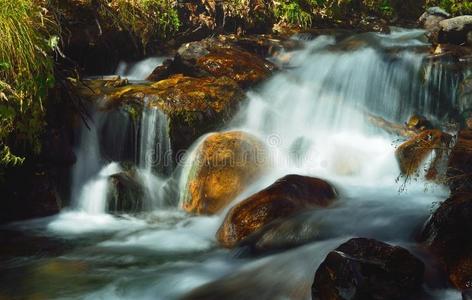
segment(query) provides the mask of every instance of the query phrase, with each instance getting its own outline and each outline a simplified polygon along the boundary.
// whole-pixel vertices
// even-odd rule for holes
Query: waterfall
[[[147,105],[143,110],[141,121],[140,142],[138,164],[145,189],[145,202],[148,208],[164,206],[163,199],[164,197],[162,189],[165,182],[164,175],[170,174],[172,167],[172,157],[168,127],[168,120],[165,114],[159,110],[154,108],[148,108]]]
[[[145,80],[153,71],[157,66],[161,65],[166,58],[162,57],[151,57],[135,63],[120,62],[115,73],[123,78],[126,78],[130,80],[136,81]]]
[[[353,50],[346,51],[333,38],[322,36],[308,42],[307,48],[292,55],[291,65],[297,67],[278,74],[257,91],[249,94],[250,102],[241,112],[234,126],[267,138],[272,157],[279,171],[278,176],[289,173],[309,174],[363,185],[382,182],[393,185],[399,173],[394,153],[395,147],[392,143],[392,137],[375,128],[368,120],[368,115],[373,114],[400,124],[416,112],[435,119],[444,118],[446,106],[455,107],[454,90],[457,84],[445,70],[430,64],[423,52],[418,52],[416,48],[425,46],[422,30],[408,31],[398,30],[389,35],[370,33],[355,36],[348,41],[357,47]],[[446,99],[436,96],[438,92],[453,96]],[[424,78],[424,69],[429,70],[428,78]],[[448,91],[440,91],[446,87]]]
[[[198,158],[198,147],[205,136],[200,137],[190,148],[184,165],[173,169],[168,117],[164,113],[143,103],[142,114],[136,123],[111,112],[96,111],[90,129],[83,128],[76,152],[78,161],[73,170],[72,212],[64,212],[47,220],[46,233],[69,238],[81,237],[79,246],[70,242],[72,250],[65,249],[59,259],[71,259],[75,268],[72,277],[61,277],[58,286],[41,284],[62,275],[56,261],[40,275],[40,286],[56,292],[56,298],[89,299],[180,299],[196,287],[207,288],[210,294],[220,298],[263,299],[310,299],[314,273],[328,252],[352,237],[373,238],[404,247],[425,261],[428,267],[424,285],[429,299],[456,300],[459,295],[434,281],[439,269],[418,249],[414,236],[430,214],[433,206],[447,197],[448,191],[441,186],[427,183],[420,178],[401,191],[397,179],[400,173],[394,153],[400,141],[369,122],[369,115],[375,115],[396,123],[404,123],[413,113],[422,114],[438,125],[460,113],[458,86],[468,71],[458,72],[447,59],[431,59],[428,54],[430,46],[426,41],[422,30],[393,29],[391,34],[370,33],[321,36],[303,42],[304,49],[284,53],[290,58],[286,69],[279,71],[258,87],[247,92],[248,96],[237,116],[223,130],[244,130],[264,140],[269,151],[272,169],[241,193],[235,203],[266,187],[282,176],[289,174],[308,175],[328,180],[336,187],[339,196],[335,205],[328,208],[303,212],[302,222],[308,221],[322,232],[322,236],[301,247],[260,257],[235,258],[234,254],[218,247],[215,235],[228,209],[214,216],[194,216],[163,204],[165,185],[172,179],[181,193],[185,189],[192,162]],[[106,214],[109,176],[127,171],[124,161],[132,161],[137,178],[144,187],[144,214]],[[131,79],[143,79],[156,61],[147,61],[133,67],[122,65],[118,73]],[[66,292],[64,282],[78,289]],[[40,256],[40,265],[49,259]]]

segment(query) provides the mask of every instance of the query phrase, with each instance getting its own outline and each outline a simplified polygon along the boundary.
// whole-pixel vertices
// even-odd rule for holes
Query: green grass
[[[57,28],[55,23],[45,16],[44,12],[38,4],[31,0],[0,0],[0,30],[1,34],[0,51],[0,165],[18,164],[23,160],[13,154],[11,149],[31,148],[36,154],[40,149],[39,137],[44,127],[44,110],[43,103],[46,98],[48,89],[54,82],[53,70],[54,66],[51,54],[57,42],[57,38],[52,37]]]
[[[165,39],[177,32],[180,26],[180,21],[176,10],[173,6],[173,1],[169,0],[99,0],[99,12],[105,20],[110,18],[118,26],[122,27],[128,30],[136,36],[141,38],[141,43],[145,46],[152,41]]]

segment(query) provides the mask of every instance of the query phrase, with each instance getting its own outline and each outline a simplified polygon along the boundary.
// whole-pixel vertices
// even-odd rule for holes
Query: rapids
[[[187,179],[185,166],[192,158],[191,150],[183,164],[175,169],[168,163],[161,163],[158,171],[152,168],[152,162],[170,154],[165,117],[156,110],[143,110],[138,141],[131,152],[146,186],[146,212],[138,215],[106,215],[107,176],[121,171],[119,162],[100,155],[101,135],[109,117],[97,111],[91,130],[83,130],[77,149],[79,163],[74,167],[71,206],[56,216],[11,224],[0,231],[6,238],[19,235],[12,244],[0,251],[0,297],[54,299],[178,299],[196,287],[202,287],[217,299],[309,299],[315,270],[329,251],[353,236],[371,237],[405,247],[427,262],[430,258],[416,245],[414,236],[437,203],[448,196],[445,188],[420,181],[403,182],[393,153],[399,141],[369,124],[366,117],[368,112],[401,123],[414,113],[420,113],[434,120],[445,120],[454,112],[447,109],[456,105],[455,91],[459,82],[448,72],[448,63],[439,64],[428,61],[424,50],[428,45],[421,30],[394,29],[390,35],[374,33],[326,36],[304,39],[305,48],[287,54],[291,59],[285,68],[261,86],[248,92],[248,99],[228,129],[243,129],[264,139],[270,151],[271,171],[241,194],[236,202],[265,187],[286,174],[311,175],[329,180],[338,188],[340,199],[335,207],[311,213],[310,218],[328,230],[326,238],[289,251],[258,258],[239,257],[237,252],[219,248],[214,236],[224,216],[199,217],[187,215],[178,208],[179,198],[168,201],[165,187],[172,179],[184,187]],[[460,299],[460,294],[437,284],[441,275],[434,266],[429,265],[425,288],[432,299]],[[131,66],[121,65],[117,74],[140,81],[162,60],[153,58]],[[120,140],[116,139],[112,149],[123,150]],[[14,251],[21,248],[27,249],[20,253]],[[119,117],[120,122],[131,122]]]

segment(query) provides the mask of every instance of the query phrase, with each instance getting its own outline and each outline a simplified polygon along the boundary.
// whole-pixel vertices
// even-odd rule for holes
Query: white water
[[[146,215],[113,217],[104,213],[103,196],[106,192],[106,175],[119,171],[116,164],[101,163],[96,135],[91,130],[89,138],[83,140],[81,150],[90,149],[81,155],[75,174],[79,188],[76,210],[45,221],[51,235],[69,236],[109,232],[105,239],[66,255],[65,259],[86,261],[100,278],[105,278],[105,284],[89,287],[64,298],[107,299],[176,299],[195,288],[206,284],[210,295],[219,295],[221,299],[309,299],[314,272],[329,251],[353,236],[371,237],[403,246],[417,252],[413,236],[429,214],[434,203],[445,199],[447,192],[442,186],[426,185],[423,181],[409,183],[405,192],[399,193],[400,183],[396,182],[399,172],[394,155],[395,145],[392,137],[371,126],[366,120],[365,113],[370,112],[393,121],[404,122],[413,111],[435,116],[438,111],[437,99],[422,85],[420,75],[425,56],[408,48],[424,45],[421,31],[401,31],[388,35],[370,34],[359,37],[366,41],[365,46],[350,52],[334,51],[329,47],[337,44],[332,37],[321,37],[306,43],[306,49],[293,53],[290,65],[298,67],[276,75],[259,89],[249,93],[249,100],[229,129],[241,129],[262,137],[269,148],[273,169],[239,196],[236,202],[270,184],[280,177],[290,173],[315,176],[330,180],[339,191],[339,202],[332,208],[313,213],[310,218],[325,228],[330,237],[287,252],[257,259],[239,259],[217,246],[214,236],[225,214],[209,217],[191,217],[178,210],[163,210],[160,201],[159,188],[165,180],[153,171],[157,145],[164,147],[156,152],[169,150],[164,117],[156,111],[145,110],[142,120],[137,163],[148,191],[147,196],[153,204]],[[461,299],[457,292],[432,288],[426,283],[432,299]],[[430,76],[431,80],[445,80],[439,76]],[[81,274],[85,278],[95,279],[91,275]]]
[[[153,72],[155,68],[162,64],[166,58],[164,57],[151,57],[136,63],[120,62],[115,73],[123,78],[126,78],[130,80],[136,80],[134,81],[144,80]]]

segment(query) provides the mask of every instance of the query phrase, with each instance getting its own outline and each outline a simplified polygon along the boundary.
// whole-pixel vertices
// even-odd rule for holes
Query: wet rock
[[[361,238],[354,238],[343,244],[328,254],[326,258],[316,272],[312,290],[312,299],[340,299],[360,299],[418,299],[417,295],[421,290],[425,266],[422,262],[403,248],[387,244],[376,240]]]
[[[165,71],[161,70],[152,72],[162,74],[173,74],[182,73],[189,76],[203,77],[207,76],[222,77],[227,77],[232,79],[238,83],[241,87],[248,87],[261,82],[269,77],[276,66],[257,55],[244,50],[230,43],[224,43],[215,38],[210,38],[201,41],[188,43],[183,45],[178,49],[177,54],[172,63],[169,63]],[[162,76],[156,78],[161,78]]]
[[[450,17],[450,14],[438,7],[432,7],[427,9],[419,19],[419,22],[427,32],[427,36],[430,41],[434,43],[438,43],[438,35],[441,28],[439,24],[442,21]]]
[[[465,129],[459,132],[456,143],[452,149],[449,159],[447,174],[448,183],[452,192],[465,191],[472,191],[472,129]]]
[[[130,165],[127,165],[125,170],[119,173],[109,176],[109,189],[107,199],[107,211],[111,213],[136,213],[143,210],[144,187],[135,167]]]
[[[316,240],[319,240],[327,236],[325,226],[319,219],[315,218],[309,213],[302,213],[291,217],[282,219],[278,219],[266,225],[248,236],[236,245],[240,248],[241,255],[254,255],[269,254],[280,251],[289,249],[303,245]]]
[[[252,233],[257,231],[265,225],[277,219],[291,216],[298,212],[310,209],[329,206],[336,199],[336,190],[327,182],[317,178],[295,175],[287,175],[265,189],[255,194],[244,200],[232,208],[227,214],[222,224],[217,233],[217,238],[221,245],[228,248],[234,247],[240,241]]]
[[[263,142],[251,134],[239,131],[232,131],[228,132],[210,134],[199,146],[194,160],[192,164],[184,196],[182,201],[184,210],[191,213],[204,214],[212,214],[216,213],[225,207],[251,183],[255,180],[266,170],[268,165],[266,148]]]
[[[179,75],[175,75],[170,78],[153,83],[138,85],[131,85],[115,88],[106,87],[103,80],[88,81],[86,86],[76,86],[80,94],[98,103],[102,110],[126,109],[134,117],[140,117],[140,112],[145,105],[160,110],[167,119],[170,142],[174,161],[178,162],[182,155],[182,151],[187,149],[197,138],[206,133],[216,130],[232,119],[245,95],[236,82],[226,77],[217,78],[211,77],[196,78]]]
[[[270,34],[248,35],[243,35],[243,36],[232,34],[218,36],[218,40],[224,43],[231,43],[247,51],[258,55],[262,57],[274,56],[282,52],[298,50],[304,48],[303,42],[297,39],[293,39],[291,35],[276,35]]]
[[[439,166],[440,161],[444,159],[447,153],[448,148],[452,138],[451,136],[439,130],[433,130],[425,130],[398,147],[395,153],[401,171],[403,175],[410,176],[418,172],[420,168],[429,155],[434,151],[435,153],[435,158],[431,165],[431,166],[426,175],[428,179],[434,179],[440,170],[437,169]]]
[[[462,290],[472,288],[472,242],[469,235],[472,231],[472,194],[468,193],[457,193],[450,198],[443,202],[430,218],[424,228],[421,239],[424,244],[428,246],[432,253],[436,255],[442,263],[451,283],[457,288]]]
[[[406,124],[407,128],[411,130],[419,131],[423,131],[429,129],[433,129],[433,125],[432,124],[426,117],[416,114],[410,117]]]
[[[466,44],[472,45],[472,36],[470,36],[472,31],[472,15],[466,15],[440,21],[439,24],[440,30],[438,36],[438,43],[447,43],[459,45]]]

